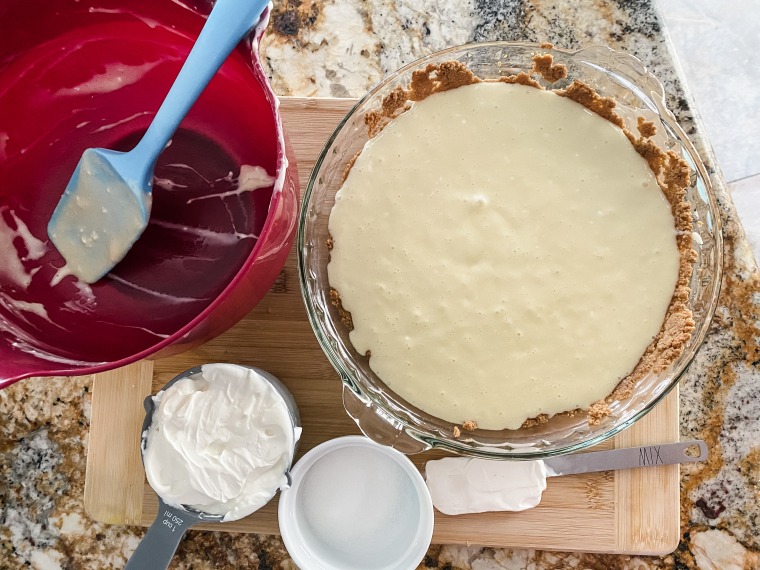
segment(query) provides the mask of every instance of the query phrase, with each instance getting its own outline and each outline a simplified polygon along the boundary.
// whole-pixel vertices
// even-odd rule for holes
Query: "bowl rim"
[[[662,83],[644,66],[643,62],[631,54],[598,44],[572,50],[526,41],[491,41],[469,43],[450,47],[421,57],[385,76],[368,90],[345,115],[326,142],[311,172],[301,203],[297,228],[297,254],[299,282],[308,318],[320,346],[341,379],[344,390],[349,389],[362,399],[368,400],[403,426],[401,431],[432,448],[440,448],[459,454],[477,457],[503,459],[533,459],[550,457],[574,452],[594,446],[613,437],[646,415],[674,389],[688,370],[702,346],[717,308],[723,273],[723,245],[722,222],[712,182],[700,154],[665,103],[665,92]],[[429,61],[449,54],[466,52],[474,49],[503,47],[531,48],[548,53],[558,53],[574,57],[587,53],[592,54],[600,52],[626,60],[637,68],[657,90],[647,94],[655,104],[658,115],[668,121],[666,126],[675,132],[683,148],[692,160],[691,166],[705,183],[706,201],[712,214],[711,221],[714,234],[713,263],[714,277],[704,321],[692,334],[695,344],[693,354],[675,371],[669,384],[640,410],[627,419],[590,438],[554,449],[525,452],[502,449],[492,451],[482,444],[476,447],[451,438],[443,440],[437,435],[424,431],[404,417],[390,411],[368,391],[359,389],[338,354],[334,351],[322,326],[309,293],[305,257],[306,245],[304,235],[309,206],[316,183],[316,176],[325,160],[330,149],[344,127],[366,102],[393,80],[413,69],[419,68]]]

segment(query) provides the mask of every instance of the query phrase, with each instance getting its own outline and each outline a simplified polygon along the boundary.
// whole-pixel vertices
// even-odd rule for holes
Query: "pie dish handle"
[[[369,399],[359,395],[348,385],[344,383],[343,388],[343,402],[345,410],[355,422],[365,436],[377,443],[391,447],[407,455],[419,453],[429,450],[432,446],[428,443],[413,436],[400,421],[390,415]]]

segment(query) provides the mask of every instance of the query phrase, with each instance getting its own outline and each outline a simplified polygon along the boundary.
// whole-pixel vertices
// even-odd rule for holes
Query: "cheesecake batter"
[[[631,372],[662,325],[678,279],[679,253],[671,208],[648,165],[619,128],[570,99],[524,85],[483,82],[433,94],[396,118],[366,145],[349,172],[330,215],[329,230],[333,243],[327,277],[354,321],[350,340],[359,353],[371,352],[370,367],[396,393],[429,414],[457,424],[472,419],[483,429],[518,429],[526,419],[590,406],[605,397]]]

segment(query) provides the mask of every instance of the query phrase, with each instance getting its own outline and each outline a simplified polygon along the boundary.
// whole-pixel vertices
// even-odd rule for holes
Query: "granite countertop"
[[[472,569],[642,569],[652,568],[736,570],[760,567],[760,504],[757,499],[760,479],[760,284],[757,268],[727,191],[678,74],[654,0],[589,0],[573,3],[521,0],[276,0],[269,32],[262,44],[263,61],[279,95],[358,97],[385,74],[420,56],[451,45],[488,40],[550,41],[559,47],[574,48],[599,42],[637,55],[665,85],[671,108],[711,169],[725,230],[725,271],[719,307],[705,344],[681,384],[681,438],[705,438],[712,452],[708,463],[682,466],[681,503],[682,540],[677,550],[665,558],[551,553],[461,546],[432,546],[421,568]],[[100,569],[122,567],[145,531],[139,528],[108,525],[90,520],[82,508],[88,433],[91,378],[28,379],[0,392],[0,569]],[[171,565],[177,569],[228,568],[295,568],[278,537],[190,531]]]

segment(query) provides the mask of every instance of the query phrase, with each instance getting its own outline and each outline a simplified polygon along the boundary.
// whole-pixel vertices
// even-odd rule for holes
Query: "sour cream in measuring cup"
[[[223,521],[238,520],[264,506],[279,489],[288,488],[289,472],[300,431],[298,416],[292,397],[277,379],[257,369],[229,364],[206,364],[171,383],[152,399],[155,407],[150,424],[143,436],[143,461],[148,482],[165,503],[180,508],[189,508],[209,514],[223,515]]]

